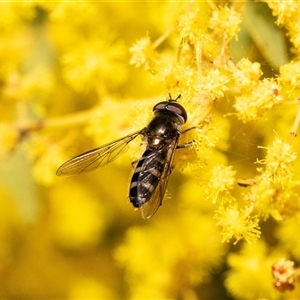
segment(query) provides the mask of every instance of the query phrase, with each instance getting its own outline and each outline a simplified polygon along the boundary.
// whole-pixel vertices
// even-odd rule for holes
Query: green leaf
[[[245,6],[245,10],[243,15],[244,19],[244,24],[249,33],[257,47],[265,58],[273,68],[277,69],[288,62],[288,54],[285,36],[282,30],[276,26],[275,22],[276,20],[272,15],[270,10],[267,5],[263,3],[247,2]]]

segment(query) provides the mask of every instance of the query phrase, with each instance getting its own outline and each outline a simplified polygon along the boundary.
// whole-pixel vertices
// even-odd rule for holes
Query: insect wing
[[[74,157],[59,167],[56,173],[59,176],[64,176],[77,175],[83,173],[92,171],[100,167],[104,166],[118,157],[123,152],[127,145],[139,135],[144,133],[145,129],[135,132],[115,141],[106,144],[97,148],[90,150],[79,155]]]
[[[149,200],[143,204],[140,208],[141,215],[143,219],[148,219],[152,217],[156,212],[161,204],[164,197],[169,177],[172,171],[172,164],[178,141],[179,136],[164,148],[157,151],[164,151],[163,169],[161,175],[157,178],[158,182],[156,188],[153,190]],[[153,168],[152,166],[153,160],[157,158],[152,152],[149,159],[145,160],[143,167],[144,172],[150,172]],[[144,180],[146,180],[146,176]]]

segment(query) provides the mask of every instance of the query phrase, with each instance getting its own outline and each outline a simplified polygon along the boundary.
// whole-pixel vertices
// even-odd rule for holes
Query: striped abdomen
[[[166,153],[166,149],[154,150],[147,149],[144,153],[141,159],[139,160],[131,180],[129,196],[130,200],[134,207],[139,208],[151,198],[151,196],[157,187],[163,171],[167,152]]]

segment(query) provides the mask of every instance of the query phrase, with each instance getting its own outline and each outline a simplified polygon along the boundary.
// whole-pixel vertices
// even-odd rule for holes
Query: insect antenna
[[[169,101],[177,101],[180,97],[181,99],[181,94],[178,95],[176,99],[172,99],[171,93],[169,93]]]

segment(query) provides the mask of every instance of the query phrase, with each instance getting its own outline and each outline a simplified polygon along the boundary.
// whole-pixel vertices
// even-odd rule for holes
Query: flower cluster
[[[256,210],[263,219],[267,219],[270,215],[277,220],[282,220],[283,214],[287,214],[287,209],[297,196],[295,188],[299,187],[299,182],[293,178],[293,166],[297,156],[291,145],[283,141],[276,137],[272,145],[267,148],[267,154],[265,159],[258,160],[257,163],[265,165],[265,169],[261,168],[261,167],[257,169],[260,174],[256,178],[254,184],[250,187],[250,191],[244,195],[244,199],[249,202],[253,203]]]
[[[136,66],[137,67],[143,67],[146,71],[150,71],[153,72],[156,68],[156,59],[155,59],[157,55],[153,46],[150,40],[150,36],[146,36],[148,37],[142,38],[135,43],[129,50],[132,55],[131,60],[130,58],[130,63]]]
[[[211,17],[209,21],[209,28],[211,28],[215,33],[221,35],[219,36],[223,36],[225,41],[229,41],[234,38],[237,38],[237,35],[240,30],[240,25],[242,22],[240,14],[235,10],[226,6],[222,7],[220,7],[213,10]]]
[[[218,203],[226,202],[230,201],[230,190],[232,190],[235,184],[235,176],[236,172],[232,170],[232,166],[226,167],[222,165],[216,165],[211,171],[211,175],[208,182],[207,183],[207,188],[206,192],[207,196],[207,199],[211,199],[212,203],[214,204]]]
[[[241,239],[245,239],[248,243],[252,243],[256,241],[260,236],[260,232],[259,221],[258,217],[254,216],[255,217],[250,217],[246,209],[242,210],[238,209],[237,205],[231,205],[227,207],[221,206],[217,211],[215,217],[218,220],[216,224],[222,226],[223,243],[225,240],[227,242],[233,238],[235,239],[235,243]]]
[[[272,266],[272,272],[274,284],[275,288],[279,290],[280,292],[284,292],[288,290],[291,290],[295,288],[295,283],[299,274],[295,271],[294,262],[283,258],[282,258],[273,265]]]
[[[257,62],[253,62],[253,63],[247,59],[243,58],[236,65],[236,69],[234,73],[233,72],[234,85],[237,90],[236,93],[241,93],[242,91],[246,91],[251,92],[254,87],[256,86],[258,81],[262,74],[261,67],[259,63]]]
[[[237,111],[238,118],[245,122],[247,122],[251,120],[255,120],[260,118],[275,105],[282,103],[282,97],[277,93],[280,91],[280,87],[275,80],[271,79],[263,79],[262,81],[258,81],[258,84],[252,87],[252,90],[247,93],[244,93],[235,97],[236,101],[234,107]]]
[[[279,183],[284,187],[286,183],[290,182],[292,180],[293,172],[293,166],[297,157],[297,153],[295,151],[289,143],[283,141],[277,137],[276,137],[273,143],[270,147],[267,147],[267,154],[265,159],[257,162],[266,165],[266,169],[263,176],[271,179],[275,183]]]
[[[149,226],[136,226],[127,231],[126,238],[124,244],[118,247],[115,252],[115,257],[122,265],[126,267],[126,273],[130,286],[132,298],[138,298],[143,297],[151,299],[156,298],[161,298],[165,295],[184,295],[196,285],[200,283],[206,282],[211,270],[219,266],[220,259],[227,247],[215,236],[217,230],[212,219],[200,214],[196,211],[186,210],[177,218],[175,223],[170,219],[163,217],[160,221]],[[164,236],[169,238],[163,243],[157,234],[159,231]],[[208,231],[214,234],[207,236]],[[149,241],[153,245],[149,248]],[[197,232],[196,236],[193,232]],[[178,291],[178,284],[180,288]]]
[[[269,299],[274,299],[278,298],[278,292],[273,288],[272,279],[268,280],[267,278],[271,278],[271,268],[274,262],[280,258],[281,252],[271,251],[266,243],[261,240],[256,243],[251,245],[247,244],[243,245],[239,253],[231,253],[228,257],[227,262],[230,267],[230,270],[224,284],[236,298],[255,299],[264,298],[267,294]]]

